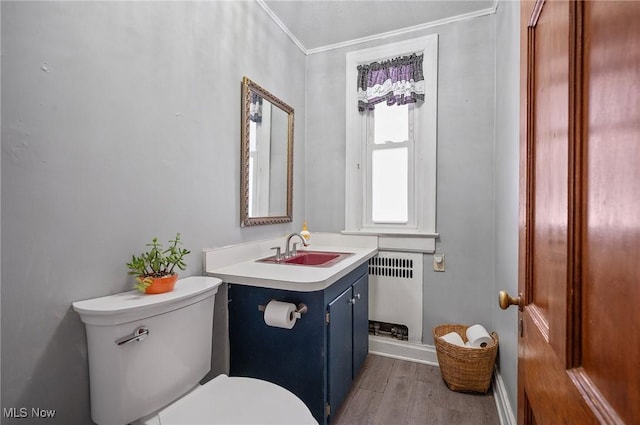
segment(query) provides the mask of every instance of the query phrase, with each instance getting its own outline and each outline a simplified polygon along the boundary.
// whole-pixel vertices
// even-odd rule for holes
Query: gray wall
[[[519,40],[520,33],[519,20],[520,5],[518,2],[502,1],[499,5],[496,16],[496,119],[495,152],[495,279],[494,295],[503,289],[514,295],[518,293],[518,254],[519,162]],[[512,408],[516,411],[517,403],[517,346],[518,342],[517,309],[513,307],[505,311],[500,310],[495,302],[491,304],[494,314],[494,327],[500,336],[500,346],[499,369],[504,382]]]
[[[132,285],[124,264],[154,235],[166,240],[179,230],[191,253],[186,275],[202,274],[200,249],[280,236],[299,228],[303,219],[308,219],[310,231],[341,231],[344,226],[344,58],[347,51],[383,44],[379,41],[304,57],[254,2],[150,3],[23,3],[2,2],[2,229],[2,407],[39,407],[57,410],[56,423],[89,423],[88,377],[83,326],[69,305],[74,301],[124,291]],[[500,369],[515,409],[517,348],[515,311],[498,312],[495,299],[499,288],[517,292],[517,58],[518,46],[517,3],[501,2],[497,14],[390,39],[383,43],[435,33],[440,34],[438,148],[438,249],[446,254],[447,272],[433,273],[430,256],[425,256],[425,342],[431,342],[430,327],[446,322],[482,323],[499,331],[501,339]],[[294,182],[294,224],[239,228],[239,189],[240,81],[245,74],[296,108],[295,155]],[[216,328],[215,346],[224,345],[224,326]],[[218,354],[214,370],[224,370],[226,359]],[[289,66],[289,78],[281,79],[283,62]]]
[[[239,227],[240,99],[241,81],[244,74],[296,108],[296,164],[304,164],[305,57],[255,2],[2,2],[2,305],[2,407],[57,409],[54,424],[90,424],[86,343],[83,326],[70,304],[74,301],[120,292],[132,286],[125,264],[133,253],[139,253],[154,235],[166,241],[180,230],[186,247],[192,250],[184,276],[202,274],[201,249],[279,236],[300,228],[304,214],[304,169],[300,166],[294,169],[294,223],[246,228]],[[214,345],[224,347],[224,317],[218,317]],[[213,368],[225,370],[224,349]],[[224,306],[224,291],[217,306]]]
[[[310,231],[341,231],[344,227],[345,126],[345,52],[434,33],[439,33],[438,115],[437,230],[441,234],[436,247],[446,255],[446,273],[433,272],[432,255],[425,255],[424,300],[424,343],[432,344],[431,328],[442,323],[479,323],[492,327],[492,311],[495,304],[494,277],[494,170],[495,14],[462,22],[441,26],[412,34],[312,55],[307,59],[307,75],[306,212]]]

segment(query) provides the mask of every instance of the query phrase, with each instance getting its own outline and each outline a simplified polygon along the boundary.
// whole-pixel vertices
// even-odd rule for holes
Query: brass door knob
[[[524,297],[521,292],[517,297],[513,297],[509,295],[506,291],[499,291],[499,305],[501,309],[506,310],[509,306],[513,305],[517,305],[522,312],[524,305]]]

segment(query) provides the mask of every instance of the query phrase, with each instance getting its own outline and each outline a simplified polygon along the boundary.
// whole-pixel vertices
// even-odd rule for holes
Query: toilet
[[[99,425],[121,425],[133,423],[142,425],[195,424],[317,424],[310,411],[300,399],[288,390],[272,383],[258,379],[220,375],[202,385],[198,383],[210,369],[211,358],[214,299],[221,281],[211,277],[194,276],[180,279],[171,293],[147,295],[133,291],[72,303],[85,325],[88,348],[92,420]]]

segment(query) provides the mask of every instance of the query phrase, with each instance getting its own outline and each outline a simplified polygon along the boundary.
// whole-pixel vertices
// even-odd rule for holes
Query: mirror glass
[[[241,226],[292,222],[293,125],[294,121],[294,109],[248,78],[244,76],[242,87],[242,133],[241,146],[242,150],[241,161],[242,176],[241,189]]]

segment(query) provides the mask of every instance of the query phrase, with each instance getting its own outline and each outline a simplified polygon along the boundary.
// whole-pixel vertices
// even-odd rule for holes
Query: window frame
[[[424,252],[431,252],[435,251],[436,225],[437,130],[437,81],[438,59],[438,34],[433,34],[428,36],[346,53],[346,135],[345,188],[345,229],[342,233],[375,235],[379,236],[379,246],[388,249],[400,249]],[[414,156],[410,161],[414,175],[412,193],[414,200],[413,211],[414,219],[405,224],[374,223],[369,219],[370,209],[370,193],[368,143],[368,126],[372,125],[369,114],[359,112],[357,106],[357,66],[413,53],[424,54],[423,70],[425,79],[425,101],[413,109]]]

